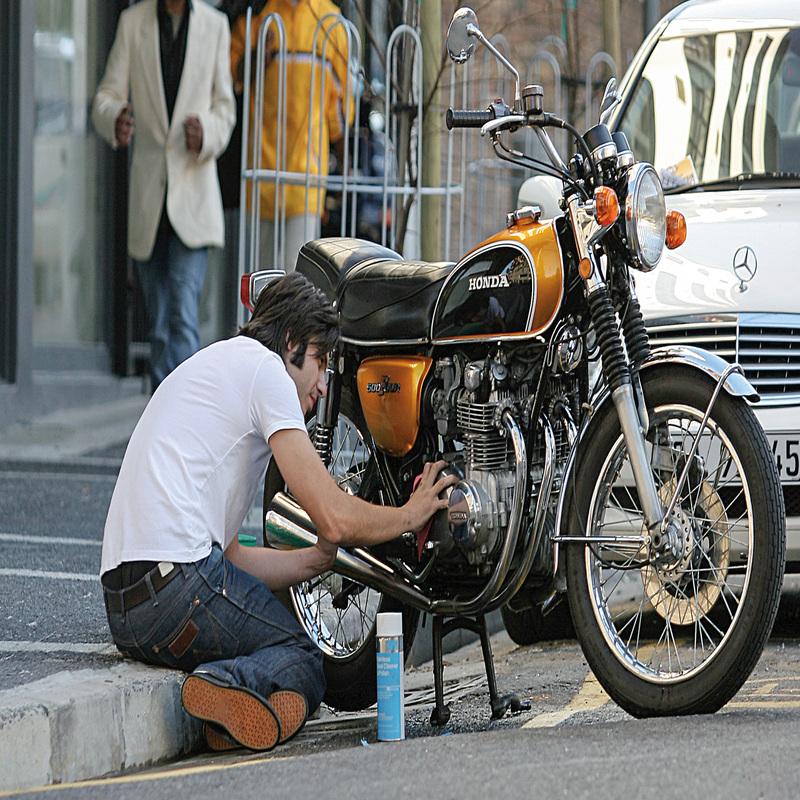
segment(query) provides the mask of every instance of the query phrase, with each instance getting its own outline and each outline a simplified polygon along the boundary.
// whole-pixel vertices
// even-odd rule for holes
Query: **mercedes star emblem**
[[[748,290],[746,284],[752,280],[757,271],[757,259],[754,250],[750,247],[745,245],[740,247],[735,253],[733,260],[733,270],[740,283],[737,291],[742,292]]]

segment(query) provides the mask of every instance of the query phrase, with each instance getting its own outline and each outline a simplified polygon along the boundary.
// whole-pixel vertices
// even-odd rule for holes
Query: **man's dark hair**
[[[332,351],[338,342],[339,334],[338,317],[327,297],[300,273],[294,272],[271,281],[258,297],[251,319],[235,334],[251,337],[283,357],[287,349],[287,341],[298,347],[290,362],[300,369],[303,365],[309,343],[317,348],[317,354],[326,354]]]

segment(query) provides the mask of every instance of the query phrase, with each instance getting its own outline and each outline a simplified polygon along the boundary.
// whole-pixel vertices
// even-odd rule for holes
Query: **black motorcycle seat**
[[[303,245],[298,255],[295,269],[309,279],[328,296],[331,301],[335,300],[340,280],[355,266],[371,260],[401,260],[401,255],[390,249],[369,241],[346,237],[334,237],[313,240]]]
[[[416,261],[373,259],[354,266],[341,278],[337,294],[342,336],[350,340],[367,342],[390,341],[429,340],[434,307],[443,282],[454,266],[452,262],[433,263]]]

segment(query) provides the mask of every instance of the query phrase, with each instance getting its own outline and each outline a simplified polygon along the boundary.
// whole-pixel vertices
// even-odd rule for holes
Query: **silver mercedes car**
[[[669,207],[685,214],[688,239],[678,250],[666,251],[657,271],[635,274],[636,286],[654,346],[680,343],[699,346],[740,364],[762,398],[755,410],[770,440],[783,485],[787,518],[787,569],[800,572],[800,282],[794,277],[800,240],[800,3],[795,0],[694,0],[681,5],[661,21],[639,50],[620,87],[622,101],[611,120],[612,128],[625,132],[638,158],[652,162],[661,175]]]

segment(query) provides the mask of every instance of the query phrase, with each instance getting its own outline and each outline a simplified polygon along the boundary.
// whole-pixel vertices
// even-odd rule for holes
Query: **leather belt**
[[[109,612],[118,613],[131,609],[150,599],[151,595],[147,582],[147,577],[149,576],[153,591],[157,593],[181,572],[180,565],[167,562],[162,562],[144,577],[131,586],[121,590],[115,590],[104,587],[104,594],[106,606]],[[167,567],[171,568],[167,572],[162,571]]]

